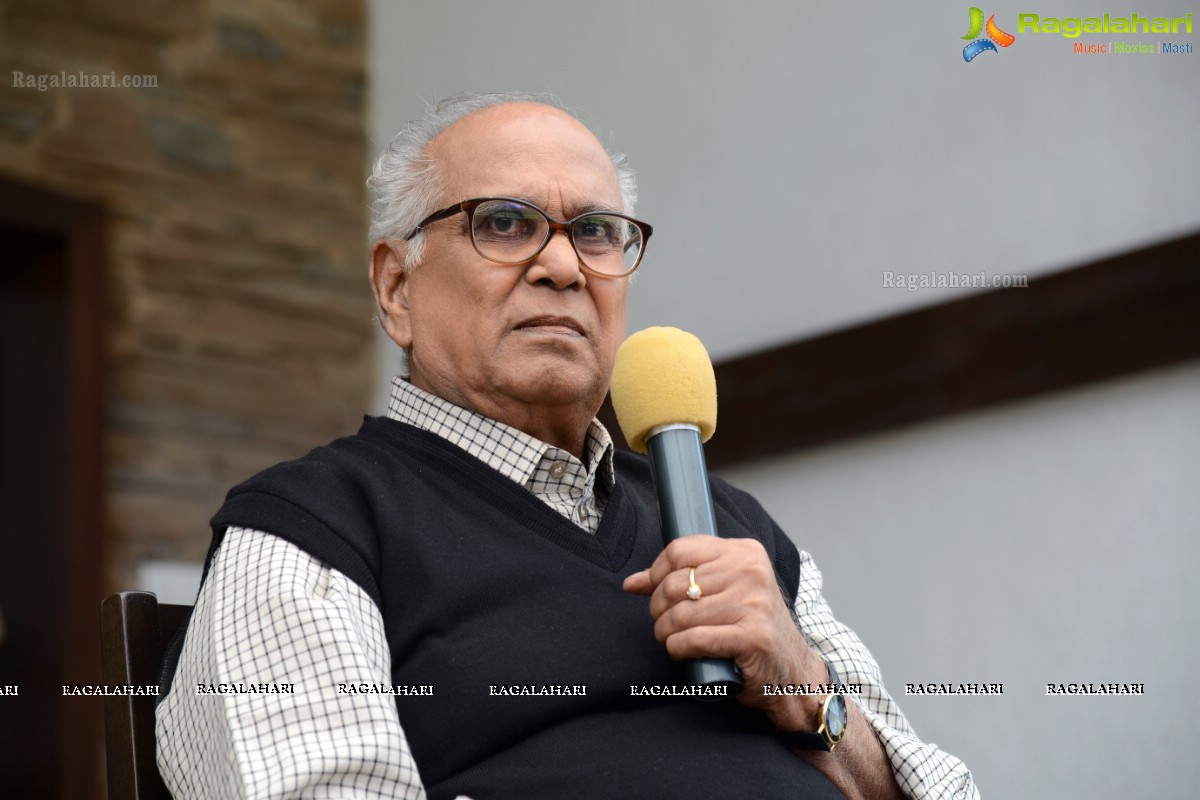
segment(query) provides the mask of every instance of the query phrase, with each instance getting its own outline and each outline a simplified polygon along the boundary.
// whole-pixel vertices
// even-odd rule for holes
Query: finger
[[[651,580],[657,586],[673,571],[716,559],[727,549],[732,541],[713,536],[703,535],[691,535],[674,540],[667,545],[650,567]]]
[[[676,603],[654,618],[656,626],[656,636],[661,641],[673,634],[686,628],[719,625],[736,625],[747,629],[762,625],[778,625],[786,623],[787,627],[795,628],[790,615],[780,601],[778,593],[773,587],[762,590],[745,591],[742,586],[731,586],[711,594],[706,594],[696,601],[686,600]]]
[[[652,581],[650,575],[650,571],[647,569],[632,574],[623,580],[623,587],[624,591],[638,595],[649,596],[655,591],[655,585]]]
[[[732,541],[715,560],[693,564],[695,581],[701,592],[701,599],[735,588],[739,595],[749,596],[755,593],[761,593],[773,598],[779,593],[777,577],[773,567],[761,545],[751,540]],[[667,576],[659,585],[662,590],[661,595],[655,598],[663,605],[655,610],[664,613],[671,605],[688,597],[690,568],[684,568]]]
[[[663,642],[670,656],[676,660],[699,658],[735,658],[739,653],[738,643],[740,639],[739,632],[732,626],[697,626],[681,630],[665,638]]]
[[[657,640],[665,643],[667,639],[679,632],[693,628],[711,628],[721,626],[744,626],[749,620],[741,598],[732,593],[726,593],[710,597],[705,597],[698,601],[682,601],[655,619],[654,633]]]
[[[729,580],[720,562],[713,561],[700,564],[694,567],[687,567],[676,570],[667,575],[658,585],[651,596],[650,609],[651,616],[657,619],[676,605],[682,603],[698,603],[717,595],[729,586]],[[700,591],[699,599],[693,600],[688,594],[694,569],[695,583]]]

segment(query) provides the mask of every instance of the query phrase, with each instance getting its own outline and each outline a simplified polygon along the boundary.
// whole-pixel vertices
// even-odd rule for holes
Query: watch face
[[[829,738],[835,743],[840,741],[845,734],[847,722],[847,710],[845,698],[841,695],[833,695],[830,699],[827,709],[825,723]]]

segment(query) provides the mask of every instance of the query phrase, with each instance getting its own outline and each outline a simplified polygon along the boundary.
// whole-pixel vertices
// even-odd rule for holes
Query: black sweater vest
[[[369,417],[358,433],[264,472],[233,489],[213,522],[213,553],[228,525],[259,529],[286,538],[358,583],[376,602],[384,619],[395,685],[434,685],[433,696],[397,696],[400,721],[431,800],[465,794],[477,800],[559,798],[841,798],[826,778],[779,742],[765,716],[729,700],[707,703],[691,698],[631,696],[631,686],[685,684],[682,671],[655,639],[647,600],[622,591],[623,578],[650,565],[663,546],[648,460],[620,452],[615,456],[617,483],[595,536],[583,531],[521,487],[433,434],[391,420]],[[789,602],[797,590],[799,558],[794,546],[753,498],[714,478],[712,488],[720,535],[757,538],[772,558],[781,590]],[[586,696],[497,696],[492,687],[586,685]]]

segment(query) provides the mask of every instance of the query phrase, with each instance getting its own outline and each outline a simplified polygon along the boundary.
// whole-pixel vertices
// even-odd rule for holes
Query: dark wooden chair
[[[102,676],[105,685],[159,685],[164,650],[174,635],[187,621],[191,606],[159,604],[154,593],[140,591],[124,591],[106,598],[101,607]],[[105,696],[104,714],[109,800],[170,800],[170,796],[156,767],[154,717],[156,697],[147,695],[136,696]]]

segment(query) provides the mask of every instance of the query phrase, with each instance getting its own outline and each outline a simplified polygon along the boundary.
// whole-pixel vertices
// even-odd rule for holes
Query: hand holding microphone
[[[716,389],[714,372],[706,350],[696,337],[674,328],[647,328],[629,337],[617,352],[611,386],[614,409],[629,444],[636,451],[649,454],[660,512],[664,546],[690,535],[718,535],[702,447],[716,428]],[[696,686],[728,686],[735,695],[743,686],[734,663],[730,659],[697,658],[688,663],[689,677]],[[695,566],[687,566],[688,585],[680,595],[691,601],[701,600],[703,590],[697,582]]]
[[[762,709],[781,730],[800,730],[809,724],[805,711],[795,699],[763,695],[764,684],[823,682],[827,675],[823,662],[805,643],[778,588],[774,568],[762,545],[755,539],[718,538],[701,443],[714,433],[716,420],[715,377],[706,350],[696,337],[674,328],[650,328],[631,335],[618,352],[612,380],[613,403],[622,430],[633,449],[649,453],[662,522],[665,549],[648,570],[629,576],[624,585],[625,591],[650,597],[650,612],[655,621],[655,636],[674,658],[691,659],[688,669],[695,685],[726,685],[742,704]]]

